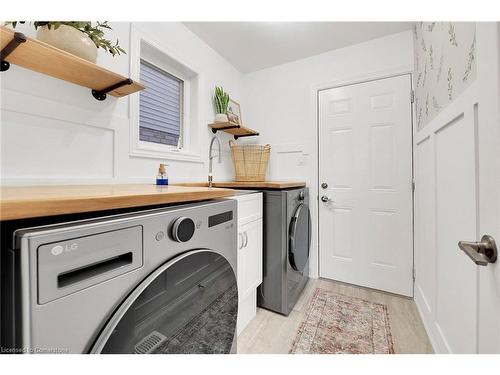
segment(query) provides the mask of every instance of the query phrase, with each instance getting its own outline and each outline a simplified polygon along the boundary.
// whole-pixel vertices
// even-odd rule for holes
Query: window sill
[[[164,151],[160,152],[149,150],[135,150],[129,153],[131,157],[144,158],[161,159],[177,161],[189,162],[193,163],[204,164],[204,162],[201,158],[200,155],[188,153],[180,151],[179,152],[175,151]]]

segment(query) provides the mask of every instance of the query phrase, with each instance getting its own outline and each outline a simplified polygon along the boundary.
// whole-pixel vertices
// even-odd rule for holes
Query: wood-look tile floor
[[[304,316],[313,291],[317,287],[329,290],[346,295],[361,298],[369,301],[386,304],[388,308],[390,325],[396,354],[422,354],[433,353],[432,347],[424,328],[413,299],[374,290],[325,279],[311,279],[293,310],[288,317],[277,314],[264,309],[258,308],[256,317],[252,320],[238,338],[238,354],[284,354],[288,352],[300,324]]]

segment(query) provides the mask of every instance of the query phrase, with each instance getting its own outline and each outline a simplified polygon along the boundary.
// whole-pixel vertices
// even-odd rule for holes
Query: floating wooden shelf
[[[27,37],[8,28],[0,26],[0,45],[2,65],[2,71],[8,70],[10,63],[85,87],[90,88],[95,98],[99,100],[104,100],[107,94],[117,97],[122,97],[146,88],[140,84],[79,57],[57,48],[35,39]]]
[[[242,137],[257,136],[259,135],[259,133],[249,128],[230,122],[223,122],[221,123],[212,123],[208,125],[212,130],[214,134],[218,131],[223,131],[233,135],[235,140]]]

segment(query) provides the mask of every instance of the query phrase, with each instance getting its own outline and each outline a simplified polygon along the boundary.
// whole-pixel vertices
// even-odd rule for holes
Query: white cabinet
[[[238,335],[256,315],[257,294],[257,288],[262,282],[263,236],[263,220],[262,222],[263,202],[262,193],[252,193],[250,194],[241,195],[231,198],[238,201],[238,239],[237,276],[239,300],[237,327]]]

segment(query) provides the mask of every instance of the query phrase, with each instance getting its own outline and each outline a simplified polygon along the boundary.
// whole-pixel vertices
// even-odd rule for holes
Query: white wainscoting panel
[[[67,122],[30,115],[4,111],[2,115],[1,135],[2,139],[2,175],[6,175],[13,179],[44,180],[48,175],[52,178],[95,179],[110,179],[114,177],[114,129],[90,126],[83,124],[68,124]],[[19,167],[19,159],[28,161],[23,167]],[[31,159],[26,160],[29,154]]]

